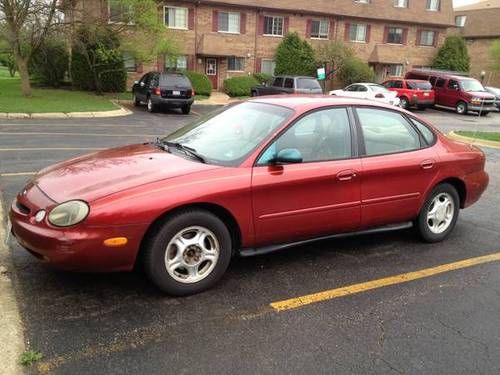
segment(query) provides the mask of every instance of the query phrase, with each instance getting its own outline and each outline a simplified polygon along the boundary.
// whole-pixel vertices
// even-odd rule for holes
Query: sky
[[[453,0],[453,6],[456,7],[467,5],[475,3],[476,3],[480,0]]]

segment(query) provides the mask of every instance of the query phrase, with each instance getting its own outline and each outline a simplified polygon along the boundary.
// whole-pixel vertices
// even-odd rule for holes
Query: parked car
[[[251,87],[251,97],[269,95],[292,94],[322,94],[323,92],[319,83],[316,78],[305,76],[276,76],[270,85],[262,85]]]
[[[495,103],[498,109],[500,110],[500,88],[493,87],[489,86],[485,87],[486,90],[487,91],[493,95],[495,96]]]
[[[470,111],[476,111],[485,116],[491,111],[495,109],[495,97],[491,94],[487,92],[479,81],[473,78],[446,72],[430,70],[415,70],[408,72],[405,76],[406,79],[424,79],[430,82],[435,92],[435,104],[447,108],[454,109],[459,114],[466,114]]]
[[[152,281],[164,292],[175,295],[193,294],[208,288],[221,278],[234,254],[248,256],[267,253],[318,239],[384,230],[407,228],[412,224],[425,242],[443,241],[454,228],[461,208],[466,208],[478,200],[488,185],[484,153],[477,147],[450,140],[424,120],[399,108],[370,101],[328,96],[280,96],[255,99],[225,107],[216,113],[188,125],[157,141],[104,150],[56,164],[41,171],[25,186],[12,203],[9,216],[13,234],[21,245],[40,260],[65,269],[83,271],[126,271],[141,263]]]
[[[392,105],[398,106],[400,104],[400,100],[397,96],[396,92],[389,91],[388,89],[381,85],[373,83],[356,83],[348,86],[343,89],[334,90],[329,92],[330,95],[342,96],[346,97],[368,99],[377,101]]]
[[[149,112],[155,112],[159,107],[180,108],[184,114],[189,114],[194,99],[195,93],[190,80],[183,74],[179,72],[166,72],[162,73],[156,72],[149,72],[143,76],[140,80],[135,82],[132,88],[133,100],[135,107],[145,103]]]
[[[434,92],[430,83],[425,80],[408,80],[401,78],[393,78],[385,81],[382,85],[389,90],[397,93],[397,96],[400,100],[400,106],[405,109],[416,106],[419,109],[423,110],[434,105],[435,98],[434,96]]]

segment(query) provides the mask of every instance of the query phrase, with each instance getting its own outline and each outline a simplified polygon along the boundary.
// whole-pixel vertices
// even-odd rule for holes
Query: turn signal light
[[[110,238],[103,241],[103,244],[108,247],[118,247],[126,245],[128,243],[128,239],[125,237],[113,237],[115,238]]]

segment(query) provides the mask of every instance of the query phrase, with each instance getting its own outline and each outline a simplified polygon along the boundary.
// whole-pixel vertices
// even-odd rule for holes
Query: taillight
[[[192,93],[193,98],[196,94],[194,89],[192,89],[191,93],[192,91]]]
[[[375,98],[384,98],[384,95],[381,93],[379,93],[375,95]]]
[[[161,95],[161,91],[159,87],[155,87],[153,91],[154,95],[159,96]]]

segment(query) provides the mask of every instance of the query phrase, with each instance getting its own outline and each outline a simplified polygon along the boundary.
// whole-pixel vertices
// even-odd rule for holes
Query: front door
[[[207,57],[205,60],[205,72],[212,84],[213,89],[218,89],[218,69],[217,58],[211,58]]]
[[[331,234],[357,230],[360,224],[360,180],[358,176],[361,165],[360,158],[352,158],[351,137],[351,129],[346,108],[336,108],[316,111],[301,118],[268,147],[258,160],[253,170],[252,181],[252,190],[256,243],[256,247],[276,243],[284,243]],[[302,163],[276,165],[272,161],[279,151],[294,148],[302,157]]]

